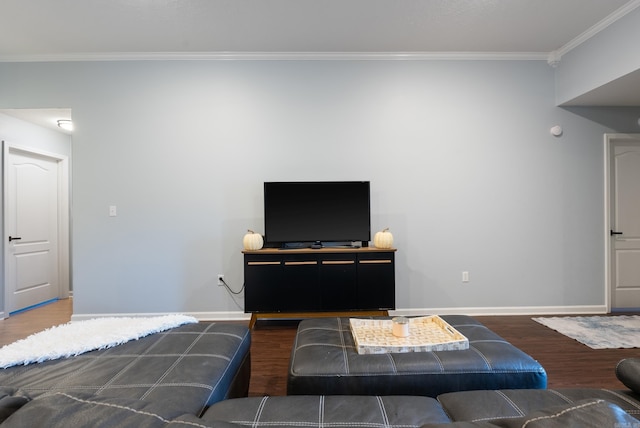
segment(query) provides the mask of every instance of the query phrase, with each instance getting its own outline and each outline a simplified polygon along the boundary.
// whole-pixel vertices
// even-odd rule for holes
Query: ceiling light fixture
[[[65,119],[60,119],[62,120],[57,120],[57,126],[68,131],[73,131],[73,124],[71,120]]]

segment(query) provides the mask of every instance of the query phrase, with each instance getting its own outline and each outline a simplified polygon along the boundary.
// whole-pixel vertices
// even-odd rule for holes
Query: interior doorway
[[[605,139],[605,217],[606,279],[607,283],[606,292],[607,307],[609,312],[638,310],[640,306],[640,134],[606,134]]]
[[[4,219],[4,313],[5,317],[12,313],[56,299],[69,297],[70,282],[69,243],[69,161],[67,156],[34,149],[4,141],[3,145]]]

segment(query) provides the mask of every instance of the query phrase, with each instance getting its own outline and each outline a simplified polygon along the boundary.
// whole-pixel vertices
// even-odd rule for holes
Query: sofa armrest
[[[571,427],[590,428],[613,427],[636,427],[639,421],[626,413],[619,406],[597,398],[596,400],[585,400],[570,404],[549,407],[518,418],[507,418],[501,419],[454,422],[449,424],[423,424],[421,428],[520,428],[524,427],[531,428],[564,428]]]
[[[24,396],[20,393],[14,388],[6,387],[0,387],[0,423],[6,419],[18,410],[30,400],[28,397]]]
[[[636,393],[640,393],[640,358],[634,357],[621,360],[617,365],[615,369],[616,377],[627,387]]]

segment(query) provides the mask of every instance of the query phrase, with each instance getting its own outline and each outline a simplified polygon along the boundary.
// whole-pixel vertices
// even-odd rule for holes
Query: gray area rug
[[[586,345],[593,349],[632,348],[640,348],[640,316],[618,315],[620,316],[599,316],[577,317],[543,317],[531,318],[535,321],[561,333]]]

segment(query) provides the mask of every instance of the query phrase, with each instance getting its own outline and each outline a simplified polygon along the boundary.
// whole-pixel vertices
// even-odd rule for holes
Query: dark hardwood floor
[[[596,388],[619,389],[626,388],[616,379],[614,370],[617,363],[622,358],[640,355],[640,349],[594,350],[533,321],[530,316],[481,316],[473,317],[501,336],[540,362],[548,373],[548,388],[592,387]],[[276,395],[286,395],[286,380],[289,357],[297,326],[297,322],[287,321],[260,321],[252,331],[252,372],[249,392],[251,396]],[[66,299],[15,315],[0,322],[0,345],[7,344],[52,326],[68,322],[72,313],[72,299]]]

